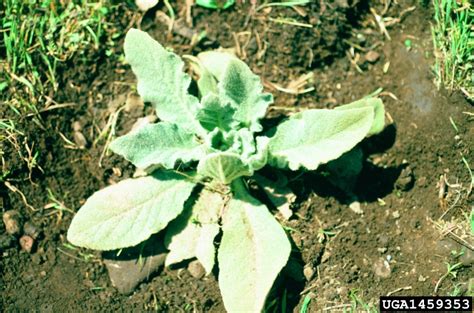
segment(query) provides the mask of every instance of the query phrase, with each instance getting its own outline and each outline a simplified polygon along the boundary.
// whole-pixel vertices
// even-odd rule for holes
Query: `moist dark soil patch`
[[[295,217],[284,224],[294,229],[288,233],[301,252],[292,256],[290,264],[283,272],[271,299],[286,294],[289,309],[299,309],[306,294],[312,297],[308,313],[332,306],[339,310],[350,301],[349,294],[355,289],[364,301],[376,303],[378,296],[389,294],[433,295],[436,283],[445,272],[445,261],[451,261],[445,251],[438,248],[439,233],[432,224],[445,210],[438,197],[440,174],[466,185],[470,178],[460,154],[472,159],[469,142],[474,136],[467,112],[473,109],[461,96],[436,91],[430,67],[432,60],[428,10],[420,6],[390,30],[391,40],[384,40],[364,2],[335,1],[322,6],[323,0],[297,11],[287,8],[278,8],[253,14],[249,6],[240,6],[224,12],[212,12],[198,8],[193,11],[194,31],[207,30],[207,38],[195,45],[190,45],[190,39],[167,33],[167,26],[152,22],[154,11],[143,20],[142,27],[162,43],[173,47],[177,53],[195,53],[211,47],[239,48],[237,52],[265,82],[265,86],[275,94],[276,103],[268,115],[277,118],[302,108],[312,107],[325,108],[359,99],[380,87],[388,115],[393,120],[384,133],[361,144],[367,159],[354,191],[361,203],[362,214],[357,214],[349,208],[350,196],[330,185],[321,173],[286,173],[298,198],[294,206]],[[64,236],[73,214],[66,210],[60,211],[47,205],[54,201],[48,194],[48,188],[64,207],[75,211],[96,190],[133,174],[134,168],[116,156],[103,154],[106,137],[95,141],[134,87],[135,79],[126,65],[109,63],[104,59],[94,72],[88,67],[74,68],[64,76],[64,85],[56,101],[77,103],[73,108],[52,111],[43,115],[45,130],[30,124],[27,142],[40,152],[39,161],[42,170],[29,171],[14,150],[7,150],[4,157],[13,172],[7,177],[10,184],[20,189],[35,212],[26,206],[19,194],[1,188],[2,210],[16,209],[42,230],[31,255],[14,246],[1,252],[1,306],[4,311],[82,311],[127,311],[142,310],[176,311],[191,310],[220,312],[224,310],[214,274],[198,281],[183,269],[165,269],[129,296],[120,295],[110,284],[99,252],[68,249]],[[313,92],[297,95],[276,91],[269,82],[283,86],[307,72],[314,72]],[[136,119],[150,113],[150,108],[146,107],[118,113],[117,134],[127,133]],[[72,122],[80,122],[87,144],[85,149],[69,149],[59,133],[74,141]],[[361,58],[357,63],[363,73],[359,72],[345,55],[350,47],[341,39],[360,40],[362,34],[365,39],[359,41]],[[317,26],[310,29],[269,21],[283,16]],[[418,5],[419,1],[407,1],[401,6],[393,5],[385,15],[396,17],[411,5]],[[457,282],[464,282],[473,275],[472,266],[460,270]],[[374,63],[363,61],[370,46],[380,55]],[[314,268],[315,274],[306,281],[301,280],[303,266]],[[439,288],[438,294],[451,293],[452,283],[449,278]],[[406,38],[413,42],[410,50],[404,43]],[[456,123],[457,131],[451,125],[450,118]],[[379,13],[384,9],[373,4]],[[389,70],[383,73],[388,61]],[[331,232],[326,237],[322,230]]]

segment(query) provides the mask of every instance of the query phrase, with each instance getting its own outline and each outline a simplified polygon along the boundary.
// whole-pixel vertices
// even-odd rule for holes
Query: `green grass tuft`
[[[461,90],[470,100],[474,100],[474,7],[469,0],[455,1],[457,0],[433,0],[434,10],[434,23],[432,27],[432,34],[436,59],[436,63],[434,67],[437,76],[436,78],[438,86],[442,84],[449,90]]]
[[[85,50],[99,50],[101,41],[107,32],[108,25],[106,21],[110,11],[109,1],[92,2],[84,0],[69,1],[62,6],[62,1],[48,0],[32,0],[28,1],[16,0],[5,0],[0,12],[1,20],[0,47],[5,53],[0,64],[0,86],[2,90],[2,98],[17,115],[28,113],[38,113],[38,105],[43,95],[50,95],[58,90],[58,65],[68,61],[77,54]]]

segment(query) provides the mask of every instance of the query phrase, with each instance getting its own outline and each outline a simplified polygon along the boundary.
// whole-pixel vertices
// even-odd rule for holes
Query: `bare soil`
[[[450,207],[439,196],[440,175],[446,175],[449,181],[468,186],[471,178],[461,156],[473,160],[472,141],[474,129],[466,112],[472,112],[472,107],[461,95],[438,91],[433,83],[431,68],[433,60],[429,20],[432,13],[417,1],[401,1],[401,5],[393,4],[384,15],[402,19],[388,30],[391,40],[380,33],[369,6],[380,12],[384,9],[380,4],[363,1],[318,1],[297,11],[287,8],[272,8],[253,13],[249,5],[240,5],[222,12],[193,8],[193,32],[207,31],[207,37],[197,44],[191,44],[191,39],[168,31],[168,26],[155,21],[155,12],[167,10],[162,6],[142,18],[140,26],[163,44],[172,47],[178,54],[195,54],[206,49],[221,47],[234,49],[264,81],[265,87],[275,95],[275,105],[269,111],[267,124],[296,110],[307,108],[325,108],[353,101],[369,94],[381,87],[389,124],[383,133],[361,143],[367,161],[354,190],[361,204],[362,215],[350,209],[348,196],[330,184],[321,171],[302,173],[285,172],[297,197],[294,218],[284,224],[292,229],[289,234],[298,251],[293,254],[269,298],[271,311],[280,311],[282,298],[286,298],[288,310],[298,311],[306,294],[313,298],[307,312],[315,312],[332,306],[337,312],[350,302],[349,295],[357,289],[359,298],[377,305],[379,296],[391,293],[398,295],[433,295],[439,278],[446,272],[446,262],[455,262],[447,251],[440,248],[440,232],[432,224]],[[19,209],[25,219],[36,224],[41,231],[32,253],[25,253],[17,244],[0,253],[1,288],[0,307],[7,312],[27,311],[54,312],[66,310],[77,311],[224,311],[215,275],[196,280],[184,269],[164,269],[129,296],[119,294],[111,284],[99,252],[68,249],[65,233],[73,215],[69,210],[58,210],[51,207],[50,189],[65,208],[76,211],[94,191],[133,174],[135,168],[115,155],[103,154],[107,136],[97,139],[111,117],[117,115],[117,134],[126,133],[137,119],[151,112],[149,107],[117,112],[136,84],[128,66],[99,55],[90,65],[72,66],[62,74],[62,88],[55,101],[76,105],[42,114],[43,129],[26,118],[22,123],[29,126],[28,142],[40,152],[38,161],[43,171],[35,169],[31,172],[13,149],[7,149],[4,157],[9,167],[15,169],[6,180],[24,194],[29,208],[19,194],[0,186],[1,210]],[[437,294],[450,294],[456,282],[462,287],[474,275],[472,263],[467,262],[455,280],[448,278],[438,287]],[[298,95],[277,91],[302,75],[313,72],[315,79],[304,88],[314,87],[314,91]],[[58,134],[75,141],[72,123],[78,121],[87,142],[86,149],[72,149]],[[314,26],[310,28],[272,22],[283,15]],[[468,211],[469,200],[463,195],[448,217]],[[307,279],[302,276],[303,267],[311,267],[315,274]],[[378,54],[377,60],[367,61],[370,50]],[[350,43],[359,45],[352,57]],[[184,17],[183,7],[177,5],[176,11]],[[417,6],[413,12],[401,13],[411,6]],[[349,59],[356,59],[359,71]],[[408,38],[412,42],[409,49],[405,43]],[[263,173],[272,174],[267,168]]]

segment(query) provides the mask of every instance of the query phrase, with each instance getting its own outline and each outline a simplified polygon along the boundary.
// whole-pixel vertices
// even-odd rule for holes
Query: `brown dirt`
[[[196,53],[210,47],[234,47],[239,42],[241,56],[264,80],[275,96],[277,110],[271,110],[273,117],[288,112],[283,108],[330,107],[363,97],[380,87],[396,96],[398,101],[382,93],[388,114],[394,121],[383,134],[361,144],[368,160],[355,190],[364,213],[360,216],[349,209],[346,196],[328,183],[320,173],[286,173],[294,178],[291,187],[298,196],[294,218],[285,224],[293,229],[289,234],[301,252],[292,256],[291,267],[286,269],[273,297],[287,294],[289,309],[299,310],[305,295],[313,296],[308,312],[348,303],[350,291],[356,289],[363,300],[377,304],[377,298],[399,288],[407,288],[395,294],[433,295],[435,285],[445,271],[445,261],[451,261],[448,254],[438,248],[438,232],[431,221],[438,219],[446,208],[440,205],[437,185],[440,175],[447,174],[449,179],[467,185],[470,176],[461,160],[461,153],[472,162],[471,144],[474,133],[466,112],[473,109],[460,95],[436,91],[430,69],[432,62],[428,9],[418,6],[419,1],[409,1],[391,7],[386,15],[395,17],[412,4],[418,8],[389,30],[392,40],[388,41],[378,31],[365,1],[356,1],[355,7],[345,6],[350,1],[329,1],[323,8],[322,1],[303,8],[306,16],[287,8],[277,8],[259,13],[248,19],[250,6],[241,5],[225,12],[210,12],[196,7],[193,14],[195,31],[207,30],[207,39],[194,47],[186,37],[167,35],[166,26],[152,22],[154,11],[144,18],[142,28],[179,53]],[[133,167],[116,156],[106,155],[99,167],[99,161],[106,140],[93,141],[134,86],[134,78],[127,66],[100,58],[96,68],[73,68],[63,75],[63,88],[55,101],[76,103],[74,107],[42,114],[44,129],[31,125],[28,140],[40,152],[38,161],[44,171],[34,170],[30,182],[28,169],[13,150],[8,148],[4,156],[8,167],[14,169],[6,179],[25,194],[27,200],[37,211],[27,208],[20,196],[1,187],[2,210],[18,209],[27,220],[37,224],[42,231],[33,254],[28,254],[15,247],[1,253],[1,309],[10,312],[36,310],[43,312],[54,312],[68,308],[74,311],[133,311],[137,310],[182,311],[193,310],[218,312],[223,311],[215,276],[196,280],[185,270],[167,269],[139,287],[131,296],[119,295],[110,284],[99,253],[92,251],[72,250],[65,246],[65,233],[72,217],[71,213],[48,208],[48,187],[67,208],[75,210],[96,190],[133,173]],[[374,45],[381,58],[373,64],[360,60],[358,64],[364,72],[360,74],[344,55],[349,47],[341,39],[346,38],[353,42],[361,38],[357,33],[366,37],[358,43],[365,49]],[[292,95],[273,90],[268,82],[284,86],[301,75],[313,71],[315,91],[301,95]],[[73,140],[73,121],[80,121],[88,144],[86,149],[67,149],[58,132]],[[149,112],[148,108],[120,113],[117,128],[119,134],[126,132],[134,121]],[[309,29],[269,22],[268,17],[277,18],[282,15],[319,26]],[[390,258],[391,274],[385,278],[375,275],[374,266]],[[317,273],[310,281],[297,282],[304,264],[314,267]],[[464,282],[474,274],[472,266],[460,270],[457,282]],[[439,294],[449,294],[454,282],[448,279],[441,286]],[[330,230],[338,234],[321,240],[320,229]],[[264,54],[259,50],[256,32],[267,50]],[[404,44],[406,38],[413,42],[409,51]],[[388,73],[382,73],[385,62],[390,62]],[[451,126],[450,117],[456,123],[459,133]],[[379,13],[384,8],[372,4]]]

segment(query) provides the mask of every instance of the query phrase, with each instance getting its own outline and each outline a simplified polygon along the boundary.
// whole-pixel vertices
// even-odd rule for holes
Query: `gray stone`
[[[195,260],[189,263],[187,268],[189,272],[194,278],[199,279],[203,278],[205,275],[205,270],[204,268],[198,260]]]
[[[122,294],[131,294],[140,283],[147,280],[163,266],[167,255],[166,250],[161,242],[158,242],[157,238],[153,237],[145,245],[145,249],[140,249],[140,246],[126,249],[123,249],[118,257],[116,252],[108,252],[104,253],[104,262],[108,271],[109,276],[113,286]]]

